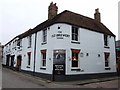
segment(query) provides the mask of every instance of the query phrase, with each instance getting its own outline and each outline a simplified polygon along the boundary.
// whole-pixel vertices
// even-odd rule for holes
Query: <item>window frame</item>
[[[28,57],[28,66],[30,66],[31,62],[31,52],[29,52],[27,53]]]
[[[79,69],[80,67],[80,50],[76,49],[71,49],[71,58],[72,56],[71,61],[71,68],[74,69]],[[77,67],[73,67],[72,63],[73,65],[73,61],[76,62],[73,60],[73,53],[76,54],[77,54]]]
[[[109,46],[109,44],[108,35],[106,34],[104,34],[104,46]]]
[[[75,26],[72,26],[71,33],[71,40],[77,42],[79,41],[79,28]]]
[[[32,35],[29,35],[28,38],[28,48],[31,48],[32,44]]]
[[[47,55],[46,50],[41,50],[41,66],[39,67],[44,68],[46,68],[46,63]],[[45,57],[44,55],[45,53]],[[45,65],[44,66],[44,64],[45,64]]]
[[[106,52],[104,52],[104,56],[105,64],[105,68],[109,68],[110,57],[110,53]]]
[[[44,29],[42,32],[42,42],[46,43],[47,41],[47,29]]]

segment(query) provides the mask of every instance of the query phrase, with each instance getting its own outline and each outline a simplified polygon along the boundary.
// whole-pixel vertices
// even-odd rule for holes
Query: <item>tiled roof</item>
[[[47,27],[56,23],[64,23],[77,26],[80,27],[88,29],[93,31],[102,33],[110,35],[115,36],[105,25],[98,21],[94,19],[81,15],[67,10],[66,10],[61,13],[55,16],[53,19],[47,20],[44,22],[38,25],[34,28],[32,30],[28,30],[28,31],[18,36],[22,37],[20,38],[27,36],[29,34],[31,34],[44,29],[44,28],[48,28]]]
[[[102,33],[110,35],[115,36],[105,25],[100,22],[96,20],[82,15],[66,10],[61,13],[55,16],[54,18],[50,19],[49,19],[38,25],[34,28],[33,29],[29,29],[29,30],[15,37],[19,37],[20,39],[29,35],[33,33],[37,32],[46,28],[50,26],[51,25],[55,24],[56,23],[64,23],[77,26],[80,27],[85,28],[89,30]]]

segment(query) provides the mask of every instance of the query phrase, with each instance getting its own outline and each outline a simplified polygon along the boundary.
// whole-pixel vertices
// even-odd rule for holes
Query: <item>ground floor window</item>
[[[28,65],[30,65],[31,57],[31,52],[26,53],[28,54]]]
[[[72,49],[72,68],[78,68],[79,66],[79,54],[80,50],[74,49]]]
[[[46,67],[46,50],[41,50],[41,58],[42,62],[41,65],[42,67]]]
[[[104,53],[105,57],[105,67],[109,67],[109,59],[110,53],[106,52]]]

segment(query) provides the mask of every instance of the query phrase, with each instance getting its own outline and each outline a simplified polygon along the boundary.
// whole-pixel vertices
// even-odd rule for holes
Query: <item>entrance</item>
[[[53,55],[53,74],[58,75],[65,75],[65,65],[66,55],[65,50],[54,50],[53,53],[54,57]]]
[[[14,67],[14,59],[15,55],[11,56],[11,65],[9,66]]]
[[[10,58],[10,54],[6,56],[6,66],[9,66]]]
[[[21,64],[22,56],[20,55],[18,56],[17,57],[17,70],[20,71],[21,71]]]

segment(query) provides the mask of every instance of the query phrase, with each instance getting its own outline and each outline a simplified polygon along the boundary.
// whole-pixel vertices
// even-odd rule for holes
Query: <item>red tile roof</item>
[[[37,32],[46,28],[50,26],[51,25],[55,24],[56,23],[64,23],[76,26],[83,28],[85,28],[92,31],[99,32],[101,33],[110,35],[115,36],[105,25],[100,22],[96,20],[82,15],[66,10],[61,13],[57,15],[53,18],[45,21],[42,23],[38,25],[34,28],[27,31],[17,36],[17,37],[22,38],[28,36],[30,34]]]

